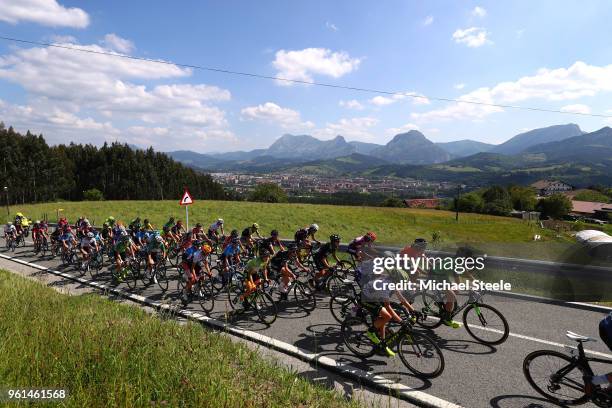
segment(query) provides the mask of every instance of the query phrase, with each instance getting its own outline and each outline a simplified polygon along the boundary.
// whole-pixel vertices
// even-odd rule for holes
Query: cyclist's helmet
[[[235,230],[232,230],[230,235],[233,237],[238,237],[239,233],[237,229],[233,229]]]
[[[163,238],[159,235],[156,235],[155,238],[155,240],[159,243],[163,242]]]
[[[253,223],[252,226],[253,229],[257,230],[259,229],[259,225],[257,223]]]
[[[411,246],[414,248],[422,250],[425,250],[427,246],[427,240],[423,238],[417,238]]]
[[[319,226],[315,223],[314,223],[310,225],[308,229],[310,230],[308,231],[313,231],[315,232],[319,230]]]
[[[330,236],[330,242],[335,243],[340,243],[341,238],[340,237],[339,235],[335,234],[334,234]]]
[[[168,222],[170,223],[174,223],[175,221],[174,217],[170,217]]]
[[[278,230],[272,230],[271,232],[271,236],[274,237],[278,237],[279,233]]]
[[[84,218],[82,222],[87,225],[91,224],[90,223],[88,219],[86,218]]]
[[[92,238],[94,237],[94,233],[92,232],[88,232],[87,235],[88,238]]]
[[[195,227],[198,228],[202,228],[202,224],[201,223],[197,223]]]
[[[222,218],[218,218],[220,219],[217,219],[217,222],[220,224],[224,224],[224,220]]]
[[[270,252],[266,249],[261,249],[259,253],[259,256],[262,258],[268,257],[270,256]]]
[[[369,241],[375,241],[377,238],[376,234],[374,232],[370,231],[365,235]]]
[[[143,223],[146,225],[150,223],[148,219],[144,219]],[[138,220],[139,222],[139,219]]]
[[[212,252],[212,248],[209,244],[205,243],[204,243],[201,248],[204,254],[208,255],[209,254]]]

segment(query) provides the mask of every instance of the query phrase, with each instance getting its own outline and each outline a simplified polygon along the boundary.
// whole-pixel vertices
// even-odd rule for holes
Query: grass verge
[[[149,407],[153,406],[260,407],[340,407],[357,406],[356,402],[349,402],[330,390],[314,385],[295,374],[264,361],[255,352],[216,333],[209,332],[196,323],[179,324],[172,320],[162,320],[138,308],[119,304],[95,295],[66,296],[40,284],[0,269],[0,381],[0,387],[63,388],[69,390],[69,398],[60,406],[79,407]]]

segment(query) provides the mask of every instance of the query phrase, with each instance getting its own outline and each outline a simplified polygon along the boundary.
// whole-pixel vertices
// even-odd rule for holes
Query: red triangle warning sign
[[[184,193],[179,203],[179,205],[184,206],[193,204],[193,200],[190,194],[187,189],[185,189]]]

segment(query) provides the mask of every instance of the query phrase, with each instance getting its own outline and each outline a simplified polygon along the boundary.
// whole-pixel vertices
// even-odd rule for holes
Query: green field
[[[47,406],[92,407],[146,407],[157,406],[178,407],[182,406],[207,407],[337,407],[356,406],[335,393],[306,381],[295,374],[264,361],[256,353],[220,334],[212,333],[193,323],[181,325],[175,321],[157,318],[135,307],[115,303],[94,294],[77,296],[64,295],[39,283],[0,270],[0,387],[62,388],[69,390],[69,398],[63,404],[51,403]]]
[[[532,242],[534,234],[541,234],[544,242],[568,242],[568,237],[556,237],[554,231],[542,230],[535,224],[512,218],[473,214],[460,214],[459,222],[455,222],[455,213],[446,211],[419,209],[367,207],[301,204],[276,204],[223,201],[198,201],[189,208],[190,225],[200,221],[205,227],[219,217],[225,220],[227,229],[235,228],[241,230],[254,222],[259,223],[265,235],[272,229],[278,229],[282,237],[290,238],[298,228],[315,222],[322,228],[318,235],[324,240],[332,233],[338,233],[345,242],[370,230],[377,232],[381,244],[402,246],[418,237],[423,237],[431,241],[433,232],[439,232],[443,245],[466,242],[479,243],[532,243],[535,249],[539,243]],[[78,216],[83,215],[96,224],[100,224],[109,214],[127,223],[137,216],[150,219],[156,227],[160,227],[171,215],[185,220],[185,211],[177,203],[178,201],[114,201],[92,202],[69,202],[16,206],[11,206],[11,214],[20,211],[30,218],[39,218],[46,213],[51,221],[55,221],[57,208],[61,208],[70,221],[74,221]]]

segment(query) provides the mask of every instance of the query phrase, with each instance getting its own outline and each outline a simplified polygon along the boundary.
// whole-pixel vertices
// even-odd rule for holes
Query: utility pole
[[[459,211],[458,207],[461,190],[466,186],[462,184],[458,184],[460,185],[457,185],[457,190],[455,200],[456,218],[456,222],[460,221],[459,220]]]
[[[10,220],[10,212],[9,203],[8,188],[9,187],[5,186],[3,188],[5,194],[6,202],[7,220],[7,224]]]

